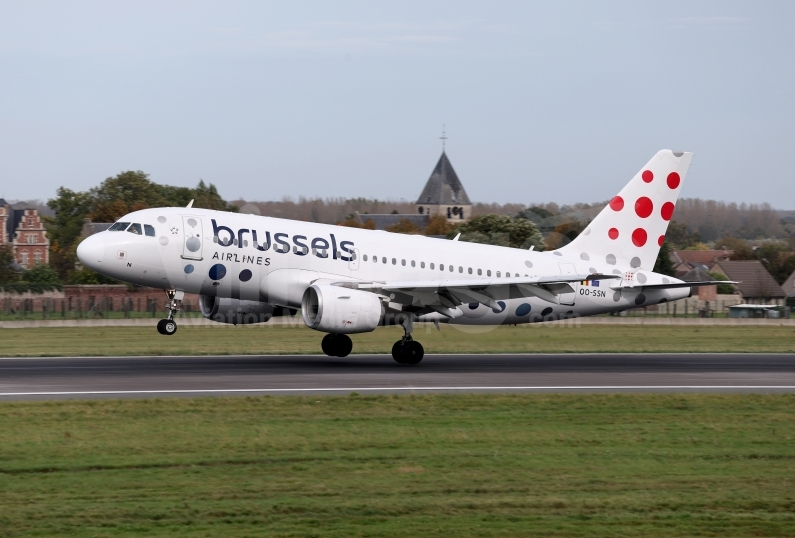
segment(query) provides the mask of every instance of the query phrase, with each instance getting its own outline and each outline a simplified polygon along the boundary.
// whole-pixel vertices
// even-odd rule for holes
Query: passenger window
[[[155,230],[153,226],[146,224],[144,224],[145,235],[147,236],[154,237],[155,235]]]
[[[499,277],[497,278],[501,277],[501,272],[499,271],[496,272],[496,277]]]
[[[452,272],[454,271],[454,268],[451,264],[449,267],[449,271]]]
[[[134,223],[130,225],[130,227],[126,230],[130,233],[131,233],[138,235],[142,235],[142,231],[141,226],[139,223]]]
[[[128,222],[116,222],[116,223],[112,225],[109,229],[109,231],[123,231],[128,227],[130,223]]]
[[[404,259],[401,260],[401,265],[404,266],[406,265],[406,260]]]
[[[445,269],[445,268],[444,264],[440,264],[440,271],[444,271]]]
[[[364,262],[368,261],[368,257],[365,253],[363,256],[363,261],[366,261]]]
[[[411,267],[416,267],[415,261],[413,259],[411,262]]]
[[[491,274],[491,270],[487,270],[487,276],[489,276],[490,278]]]
[[[468,274],[471,274],[469,275],[473,274],[473,271],[471,267],[469,268],[468,269]]]
[[[385,264],[387,263],[387,259],[386,257],[382,257],[382,263]]]
[[[421,262],[420,267],[424,269],[425,267],[425,262],[423,262],[425,261]]]
[[[430,263],[430,268],[431,270],[435,269],[435,265],[434,263]]]
[[[396,265],[397,261],[395,258],[392,258],[392,264],[395,265]]]
[[[463,267],[461,266],[459,266],[459,273],[463,273]]]

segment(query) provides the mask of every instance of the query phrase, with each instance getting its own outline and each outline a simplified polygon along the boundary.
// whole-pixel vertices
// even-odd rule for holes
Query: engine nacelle
[[[308,287],[305,291],[302,298],[302,314],[305,324],[312,329],[324,332],[337,334],[371,332],[378,326],[383,313],[383,308],[379,297],[372,293],[338,286],[320,284]]]
[[[219,323],[238,324],[250,324],[267,322],[274,315],[274,306],[264,302],[200,295],[199,302],[201,313],[206,318]]]

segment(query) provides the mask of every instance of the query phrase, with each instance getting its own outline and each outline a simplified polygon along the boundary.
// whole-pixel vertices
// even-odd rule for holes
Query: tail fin
[[[692,157],[692,153],[661,150],[649,161],[597,216],[580,235],[569,244],[559,250],[565,255],[592,262],[592,266],[604,268],[604,264],[652,270],[661,246],[683,182]]]

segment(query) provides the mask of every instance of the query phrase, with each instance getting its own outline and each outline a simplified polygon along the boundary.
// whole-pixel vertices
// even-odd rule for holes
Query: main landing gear
[[[157,325],[157,329],[160,334],[167,335],[173,335],[177,330],[177,325],[173,318],[180,308],[181,302],[184,297],[184,292],[174,289],[165,290],[168,298],[168,302],[166,306],[169,312],[167,318],[159,321]]]
[[[321,347],[324,353],[329,356],[344,357],[348,355],[352,350],[353,345],[350,337],[344,334],[326,334],[321,341]]]
[[[424,356],[424,347],[418,342],[413,340],[411,333],[413,330],[413,317],[409,316],[401,323],[404,329],[404,335],[401,340],[396,341],[392,348],[392,355],[394,360],[400,364],[416,365],[420,363]]]

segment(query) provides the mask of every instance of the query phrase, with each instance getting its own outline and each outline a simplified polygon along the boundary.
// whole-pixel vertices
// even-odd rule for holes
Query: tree
[[[425,235],[445,235],[452,231],[455,226],[450,224],[445,216],[440,214],[429,217],[427,227],[421,232]]]
[[[691,233],[688,228],[687,225],[673,221],[671,221],[668,226],[665,237],[665,242],[670,244],[671,248],[674,250],[683,250],[692,245],[701,242],[701,236],[697,233]]]
[[[10,284],[18,281],[20,276],[18,271],[14,269],[15,263],[12,246],[8,244],[0,245],[0,287],[4,284]]]
[[[22,280],[30,284],[45,286],[60,287],[61,281],[57,272],[53,268],[48,265],[42,264],[38,264],[22,273]]]
[[[447,237],[451,238],[457,233],[461,233],[461,241],[481,243],[527,249],[533,246],[540,250],[544,248],[544,240],[534,223],[525,219],[493,214],[476,217],[465,223],[458,225],[455,230],[448,232]]]
[[[734,294],[734,286],[730,284],[718,284],[717,287],[717,294]],[[716,271],[707,271],[707,273],[713,280],[718,281],[727,281],[730,279],[725,275]]]
[[[665,241],[660,248],[658,255],[653,268],[653,272],[663,274],[669,276],[675,276],[675,271],[673,263],[671,259],[671,247],[667,241]]]
[[[419,234],[420,230],[418,226],[412,222],[406,219],[400,219],[397,223],[393,225],[386,228],[386,231],[394,233],[411,234]]]

